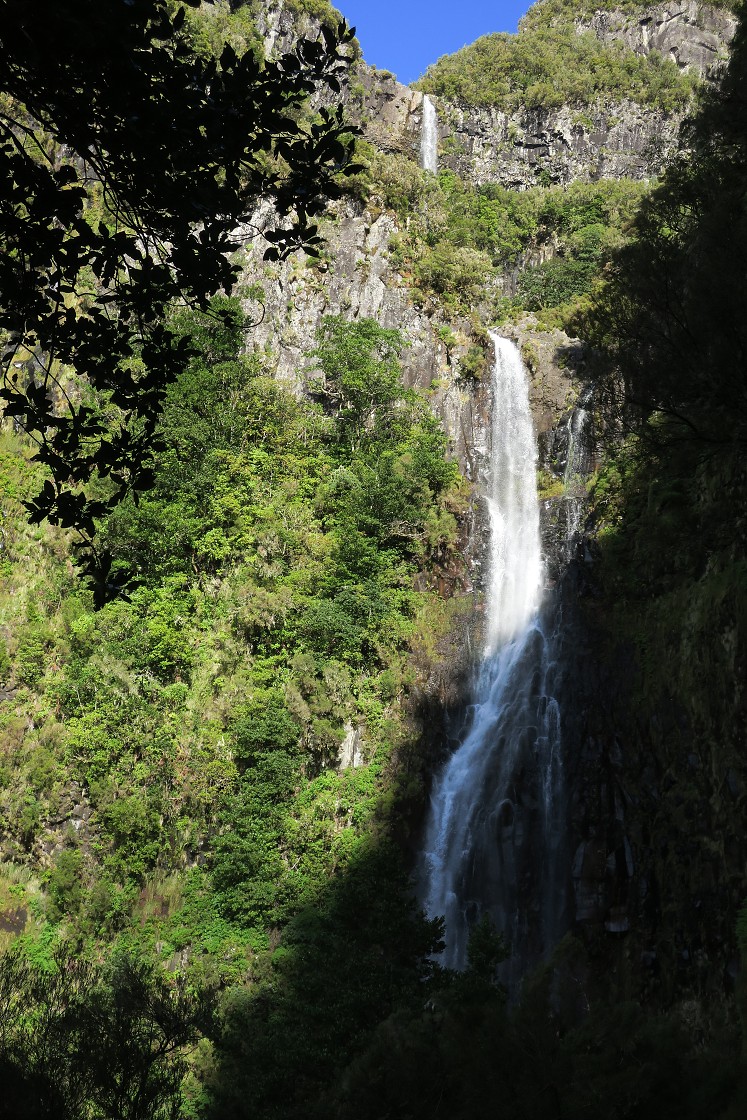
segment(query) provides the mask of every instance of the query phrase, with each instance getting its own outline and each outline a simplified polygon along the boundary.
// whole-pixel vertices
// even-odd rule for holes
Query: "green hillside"
[[[661,109],[669,113],[681,110],[693,94],[696,80],[689,74],[681,73],[675,63],[654,52],[639,56],[622,44],[601,42],[590,32],[580,33],[560,15],[545,23],[541,5],[536,16],[522,25],[517,35],[502,33],[488,35],[431,65],[416,86],[425,92],[458,104],[492,107],[510,113],[520,109],[551,109],[566,105],[578,108],[595,104],[627,100]]]

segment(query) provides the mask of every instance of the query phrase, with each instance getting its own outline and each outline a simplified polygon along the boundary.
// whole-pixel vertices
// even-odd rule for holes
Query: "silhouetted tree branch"
[[[340,191],[339,176],[352,173],[351,136],[339,109],[322,108],[309,125],[301,123],[303,103],[319,87],[338,92],[348,64],[352,32],[343,21],[335,32],[324,26],[318,41],[303,40],[278,60],[263,62],[250,49],[240,57],[226,44],[218,59],[198,55],[185,30],[185,9],[172,10],[166,0],[37,0],[1,0],[0,11],[0,248],[0,330],[2,334],[4,412],[32,437],[49,477],[29,505],[30,517],[77,530],[79,554],[100,604],[120,589],[111,576],[111,558],[97,552],[93,542],[96,521],[128,494],[150,487],[157,426],[166,388],[184,366],[188,353],[166,324],[167,309],[177,299],[205,309],[214,293],[231,290],[239,270],[229,260],[237,227],[249,218],[261,198],[272,201],[276,218],[264,232],[267,260],[279,260],[300,247],[313,253],[321,240],[314,220]]]

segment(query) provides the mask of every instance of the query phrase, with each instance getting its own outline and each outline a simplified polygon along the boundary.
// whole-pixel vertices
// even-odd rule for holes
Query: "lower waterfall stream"
[[[490,463],[485,493],[490,522],[490,535],[484,649],[475,677],[466,730],[458,746],[434,781],[419,868],[420,898],[430,917],[445,917],[445,966],[465,968],[470,928],[487,912],[511,949],[511,959],[501,975],[511,983],[554,944],[562,931],[565,891],[562,858],[563,817],[563,775],[552,627],[542,606],[544,576],[536,477],[537,453],[529,405],[527,376],[515,343],[491,333],[495,351]]]

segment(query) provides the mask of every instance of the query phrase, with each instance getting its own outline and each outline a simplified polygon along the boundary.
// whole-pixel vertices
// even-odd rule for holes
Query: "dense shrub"
[[[518,286],[518,297],[523,307],[530,311],[537,311],[567,303],[588,291],[591,282],[596,272],[594,261],[557,257],[539,265],[523,270],[519,277]]]

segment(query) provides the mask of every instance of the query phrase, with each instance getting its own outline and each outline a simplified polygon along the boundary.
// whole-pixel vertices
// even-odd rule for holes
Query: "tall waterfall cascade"
[[[453,969],[465,967],[470,929],[487,912],[511,950],[510,972],[516,974],[543,956],[561,934],[564,891],[562,880],[563,788],[559,706],[554,694],[557,681],[552,629],[543,609],[544,576],[536,479],[537,453],[529,405],[527,375],[514,342],[491,334],[495,352],[490,463],[484,494],[491,524],[483,654],[473,683],[473,700],[461,742],[434,782],[419,869],[421,900],[430,917],[444,916],[446,947],[442,962]]]
[[[438,169],[437,152],[438,130],[437,114],[434,104],[428,95],[424,95],[422,103],[422,118],[420,152],[422,169],[435,174]]]

